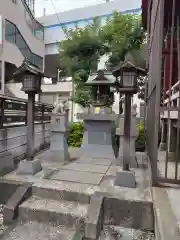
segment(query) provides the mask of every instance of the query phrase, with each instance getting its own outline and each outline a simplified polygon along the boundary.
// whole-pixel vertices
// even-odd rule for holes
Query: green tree
[[[71,100],[79,104],[83,107],[89,106],[91,102],[90,91],[90,87],[83,86],[87,80],[90,72],[97,69],[97,65],[100,58],[103,55],[107,52],[107,47],[103,44],[101,34],[102,36],[102,31],[99,19],[94,19],[94,21],[83,29],[77,29],[73,31],[66,32],[67,38],[66,40],[60,42],[59,47],[61,66],[64,71],[63,72],[68,76],[72,76],[73,82],[75,85],[75,90]]]
[[[107,64],[107,68],[111,70],[118,65],[120,61],[124,61],[127,54],[130,53],[137,55],[140,50],[140,47],[143,41],[144,37],[143,29],[141,27],[140,15],[121,14],[116,12],[107,20],[104,26],[102,26],[100,18],[94,19],[92,23],[87,26],[83,29],[78,29],[78,28],[74,31],[68,31],[64,29],[67,37],[66,40],[61,41],[59,45],[60,61],[63,75],[64,74],[67,76],[72,76],[73,82],[75,87],[74,92],[72,98],[73,101],[79,104],[83,107],[89,106],[91,103],[91,96],[90,87],[87,87],[83,84],[86,82],[91,71],[96,71],[98,62],[101,56],[108,53],[109,57]]]
[[[137,58],[140,53],[140,48],[144,40],[145,36],[143,29],[141,25],[141,18],[139,15],[133,14],[135,15],[129,14],[123,14],[116,12],[115,11],[112,18],[109,18],[103,28],[103,35],[104,41],[108,47],[109,51],[109,58],[107,62],[107,67],[111,70],[115,67],[122,61],[124,61],[127,54],[129,54],[133,55],[133,58]]]

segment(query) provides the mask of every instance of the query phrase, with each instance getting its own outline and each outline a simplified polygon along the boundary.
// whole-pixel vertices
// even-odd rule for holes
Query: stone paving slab
[[[63,169],[72,170],[77,171],[75,170],[87,172],[98,173],[106,173],[109,167],[110,166],[95,165],[95,166],[91,164],[83,164],[82,162],[82,164],[75,162],[77,163],[71,163],[66,165],[61,168]]]
[[[111,176],[116,176],[116,174],[117,172],[122,170],[122,167],[118,166],[110,166],[107,172],[106,171],[106,175]]]
[[[106,159],[102,159],[98,158],[94,159],[96,158],[92,159],[94,158],[80,158],[76,160],[76,163],[89,164],[97,165],[110,166],[112,162],[112,160]]]
[[[64,170],[59,170],[59,171],[51,176],[50,179],[55,180],[63,181],[74,182],[80,183],[87,184],[99,185],[104,175],[105,174],[93,173],[80,171]]]
[[[56,176],[57,172],[55,170],[54,174],[50,175],[49,179],[43,179],[43,173],[36,174],[35,176],[25,175],[17,175],[15,171],[10,173],[6,175],[1,178],[2,179],[19,182],[20,181],[26,183],[33,183],[33,186],[38,187],[51,189],[55,189],[58,191],[63,191],[64,189],[68,189],[68,191],[88,193],[86,194],[92,194],[97,191],[104,193],[109,193],[119,198],[130,199],[134,199],[138,201],[152,201],[151,190],[151,183],[150,178],[151,174],[150,174],[148,169],[144,169],[140,167],[132,170],[136,173],[137,188],[131,189],[120,187],[115,187],[114,182],[117,170],[120,169],[121,171],[121,167],[111,165],[107,172],[103,174],[87,172],[67,170],[61,170],[65,173]],[[138,153],[137,156],[140,164],[142,160],[142,156],[140,159]],[[142,161],[146,164],[146,159]]]

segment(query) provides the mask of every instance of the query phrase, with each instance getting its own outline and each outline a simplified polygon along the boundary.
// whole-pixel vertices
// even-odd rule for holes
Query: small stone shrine
[[[111,73],[100,70],[96,73],[92,73],[89,78],[85,84],[91,87],[92,101],[92,105],[89,109],[88,113],[79,113],[77,116],[79,119],[84,120],[84,132],[82,144],[80,150],[80,155],[82,159],[91,158],[97,158],[114,159],[115,157],[113,146],[113,137],[112,135],[113,127],[116,128],[114,123],[117,119],[116,115],[112,113],[111,107],[113,103],[114,99],[114,92],[112,88],[115,87],[116,79]]]

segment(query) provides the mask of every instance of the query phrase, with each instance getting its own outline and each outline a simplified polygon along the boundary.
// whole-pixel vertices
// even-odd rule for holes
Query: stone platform
[[[137,184],[137,188],[131,189],[126,188],[122,187],[114,187],[114,181],[116,176],[116,172],[122,170],[120,166],[115,166],[112,160],[104,159],[93,159],[89,158],[83,159],[78,159],[78,149],[70,149],[69,151],[71,155],[72,162],[67,163],[63,163],[51,162],[43,161],[43,156],[45,152],[38,156],[42,161],[43,170],[35,175],[19,175],[14,171],[10,173],[5,175],[2,179],[18,182],[27,183],[31,183],[35,186],[41,185],[45,187],[46,186],[54,188],[55,184],[58,189],[58,186],[62,187],[62,186],[70,188],[76,186],[77,189],[94,189],[94,191],[109,193],[113,195],[117,195],[122,196],[123,192],[123,197],[132,198],[142,201],[151,201],[150,177],[149,170],[144,167],[140,167],[137,169],[133,169],[135,172]],[[143,155],[142,153],[137,153],[137,155],[139,166],[147,166],[146,162],[144,162]]]
[[[60,229],[59,236],[57,233],[57,238],[62,235],[62,239],[76,240],[80,240],[83,232],[87,239],[90,233],[92,240],[97,240],[97,235],[100,237],[102,224],[109,225],[119,225],[126,228],[135,228],[149,231],[153,231],[153,218],[152,203],[150,181],[150,174],[142,154],[137,154],[140,167],[138,169],[134,169],[137,182],[137,187],[133,189],[122,187],[118,187],[114,186],[114,181],[116,177],[116,172],[121,170],[121,166],[115,166],[111,160],[107,159],[92,159],[88,158],[84,159],[78,159],[78,149],[73,149],[71,152],[71,162],[65,162],[63,163],[43,161],[43,156],[45,152],[36,158],[41,158],[43,170],[37,174],[33,175],[19,175],[14,171],[1,177],[1,181],[5,181],[13,183],[31,184],[32,190],[32,195],[18,206],[18,219],[23,222],[21,225],[18,221],[13,230],[16,237],[12,238],[11,232],[6,232],[4,240],[17,239],[24,236],[26,240],[30,240],[34,237],[38,239],[38,237],[44,236],[44,239],[50,239],[50,235],[46,234],[48,227],[50,232],[56,231],[56,227],[51,227],[51,220],[55,226],[61,225],[66,227],[64,231]],[[45,234],[36,231],[35,223],[37,220],[41,229],[45,228]],[[27,238],[26,231],[33,231],[32,235]],[[69,231],[70,234],[68,239],[65,233]],[[28,222],[32,220],[32,225]]]

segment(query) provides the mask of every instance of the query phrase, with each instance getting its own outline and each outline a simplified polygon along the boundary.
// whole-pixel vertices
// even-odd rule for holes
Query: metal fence
[[[3,128],[12,127],[23,126],[27,124],[27,101],[22,99],[14,98],[9,97],[0,95],[0,129]],[[41,103],[42,102],[36,102],[35,105],[34,119],[34,123],[45,123],[50,122],[51,116],[50,118],[50,113],[51,113],[53,109],[53,105]]]
[[[180,184],[180,174],[179,170],[180,162],[180,20],[179,22],[180,14],[180,3],[176,0],[169,1],[165,0],[161,0],[157,1],[150,1],[148,12],[148,34],[149,56],[148,64],[149,72],[147,87],[146,110],[145,123],[148,155],[151,162],[152,170],[152,180],[154,185],[161,183],[169,183]]]

